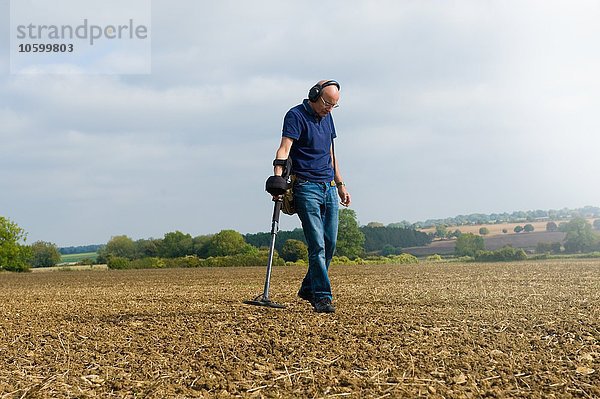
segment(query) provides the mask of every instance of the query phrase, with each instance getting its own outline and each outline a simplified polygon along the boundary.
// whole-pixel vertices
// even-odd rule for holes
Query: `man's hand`
[[[340,198],[340,204],[346,207],[350,206],[351,201],[351,197],[348,191],[347,190],[345,185],[342,185],[338,186],[338,194]]]
[[[282,176],[274,175],[268,178],[265,185],[265,188],[267,192],[274,196],[279,196],[284,194],[288,188],[288,184],[286,180]]]

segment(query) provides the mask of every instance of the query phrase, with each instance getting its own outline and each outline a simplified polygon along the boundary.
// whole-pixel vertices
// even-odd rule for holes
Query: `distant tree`
[[[359,225],[355,211],[347,208],[339,210],[339,219],[338,234],[336,254],[339,256],[345,256],[351,259],[354,259],[361,256],[364,251],[365,236],[359,227]],[[381,230],[379,227],[374,230]]]
[[[533,232],[535,228],[534,227],[532,224],[526,224],[523,228],[524,231],[527,232]]]
[[[60,253],[60,254],[64,255],[71,254],[80,254],[92,252],[96,252],[104,245],[92,244],[90,245],[78,246],[62,247],[58,248]]]
[[[29,265],[28,261],[31,255],[31,249],[25,245],[27,235],[25,231],[15,223],[4,217],[0,216],[0,269],[22,272],[29,270]]]
[[[401,249],[395,247],[391,245],[388,244],[384,246],[380,252],[381,255],[384,256],[397,255],[401,253],[402,252]]]
[[[364,226],[359,228],[365,237],[364,246],[364,252],[380,252],[386,245],[390,245],[396,248],[402,248],[427,245],[431,242],[433,233],[429,234],[424,232],[413,229],[399,228],[392,228],[388,227],[382,228],[371,228]]]
[[[33,267],[50,267],[54,266],[60,262],[61,256],[57,246],[53,243],[41,241],[37,241],[31,245],[32,257],[30,262]]]
[[[566,232],[567,230],[567,222],[560,222],[558,225],[558,231],[561,232]]]
[[[557,225],[554,221],[551,221],[546,223],[546,231],[550,232],[554,232],[558,230],[558,226]]]
[[[596,221],[595,219],[592,225],[595,230],[600,230],[600,219],[596,219]]]
[[[523,227],[519,225],[518,225],[516,226],[515,227],[513,231],[516,233],[519,233],[523,231]]]
[[[141,239],[134,242],[135,246],[135,258],[158,257],[162,241],[163,240],[157,239]]]
[[[456,242],[455,251],[456,255],[461,256],[474,256],[476,252],[485,249],[483,237],[470,233],[465,233],[458,237]]]
[[[112,237],[108,242],[99,252],[99,261],[106,262],[111,257],[118,257],[130,259],[134,259],[136,255],[136,248],[135,244],[132,239],[125,235],[121,235]]]
[[[562,246],[560,242],[553,242],[551,245],[551,252],[555,254],[559,254],[561,252]]]
[[[489,230],[487,227],[481,227],[479,230],[479,234],[483,236],[486,235],[488,235],[490,231]]]
[[[548,243],[544,242],[539,242],[536,247],[536,253],[552,253],[557,254],[561,252],[561,243],[559,242]]]
[[[208,248],[212,235],[202,235],[193,238],[193,248],[194,252],[198,257],[203,258],[208,257]]]
[[[194,254],[193,240],[190,234],[186,234],[179,231],[171,232],[165,234],[161,244],[159,247],[159,253],[161,257],[168,258],[176,258]]]
[[[552,252],[551,244],[550,243],[542,242],[538,242],[536,246],[536,253],[540,254]]]
[[[448,238],[458,238],[462,233],[459,229],[455,229],[453,232],[448,235]]]
[[[411,222],[404,220],[403,221],[395,223],[391,223],[386,226],[389,228],[400,228],[409,229],[414,228],[413,224]]]
[[[222,230],[222,231],[212,236],[207,243],[207,256],[222,256],[235,255],[247,253],[250,253],[257,250],[257,249],[246,243],[243,237],[239,232],[232,230]]]
[[[592,251],[597,247],[599,239],[592,230],[592,226],[583,217],[576,217],[567,223],[566,231],[565,244],[564,242],[565,251],[571,253],[582,253]]]
[[[295,262],[301,260],[308,261],[308,249],[306,244],[302,241],[293,239],[288,239],[284,244],[281,253],[281,257],[287,262]]]
[[[385,227],[383,223],[377,222],[369,222],[367,225],[367,227],[375,227],[373,228],[381,227]]]
[[[436,229],[435,236],[437,236],[439,238],[446,238],[448,235],[448,229],[446,225],[444,224],[438,224],[437,226],[436,224]]]
[[[278,231],[277,238],[275,244],[275,248],[280,254],[283,246],[287,240],[291,239],[295,239],[306,243],[303,231],[300,227],[290,231]],[[244,235],[245,241],[251,245],[256,248],[269,248],[272,238],[271,234],[266,232],[262,232],[260,233],[256,233],[248,234]]]

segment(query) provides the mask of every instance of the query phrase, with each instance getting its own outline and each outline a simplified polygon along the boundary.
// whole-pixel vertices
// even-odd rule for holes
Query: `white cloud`
[[[459,214],[596,205],[600,192],[588,179],[597,172],[598,124],[600,54],[596,44],[600,28],[594,19],[600,6],[594,2],[474,1],[450,2],[358,2],[294,3],[270,1],[206,3],[180,0],[152,2],[152,74],[136,76],[83,75],[79,74],[24,76],[9,75],[6,56],[0,57],[0,141],[0,211],[28,229],[30,237],[70,245],[106,241],[111,235],[128,234],[135,238],[158,236],[177,229],[199,235],[230,227],[243,232],[268,231],[272,204],[263,189],[279,139],[284,112],[302,100],[311,84],[322,78],[336,78],[342,83],[341,107],[334,114],[338,133],[336,150],[361,223],[418,220]],[[298,227],[296,219],[284,218],[281,229]]]

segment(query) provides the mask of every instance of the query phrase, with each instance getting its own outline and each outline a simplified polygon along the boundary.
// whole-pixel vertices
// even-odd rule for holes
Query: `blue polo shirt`
[[[292,171],[297,177],[314,182],[329,182],[333,180],[334,176],[330,151],[331,144],[336,135],[333,119],[330,113],[322,118],[317,115],[310,106],[309,100],[305,99],[302,103],[290,109],[284,117],[282,136],[290,138],[294,140],[290,153],[293,162]]]

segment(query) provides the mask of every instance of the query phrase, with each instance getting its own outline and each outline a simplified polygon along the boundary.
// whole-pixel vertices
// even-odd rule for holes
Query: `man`
[[[351,199],[343,180],[334,151],[333,140],[336,134],[331,111],[338,106],[340,86],[335,80],[322,80],[310,89],[308,98],[303,103],[292,108],[287,112],[284,118],[281,143],[276,153],[276,160],[285,160],[292,157],[292,174],[296,176],[293,190],[295,207],[302,224],[303,231],[308,245],[309,263],[308,270],[298,293],[299,297],[310,302],[317,313],[334,313],[335,309],[332,302],[332,295],[328,270],[336,246],[338,225],[338,195],[342,206],[350,206]],[[273,172],[277,176],[281,176],[284,167],[276,165]]]

